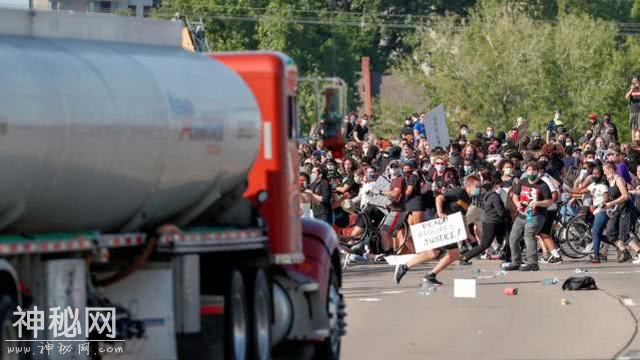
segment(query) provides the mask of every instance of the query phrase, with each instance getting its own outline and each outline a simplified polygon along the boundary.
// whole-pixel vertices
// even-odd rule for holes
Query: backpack
[[[574,277],[570,277],[566,279],[562,286],[562,290],[598,290],[594,279],[590,276],[576,276]]]

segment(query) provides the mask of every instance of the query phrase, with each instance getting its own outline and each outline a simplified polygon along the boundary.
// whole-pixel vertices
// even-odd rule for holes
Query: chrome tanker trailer
[[[296,269],[306,263],[302,252],[283,265],[272,260],[269,230],[252,203],[242,196],[263,141],[261,110],[252,91],[235,71],[208,57],[181,49],[181,24],[113,16],[8,10],[0,10],[0,166],[3,170],[0,181],[0,358],[22,358],[26,352],[33,358],[75,359],[109,357],[144,359],[196,358],[188,350],[199,349],[199,358],[229,358],[271,358],[274,346],[286,350],[308,346],[337,358],[341,330],[331,326],[344,304],[326,303],[335,290]],[[329,261],[312,263],[316,273],[335,275],[335,235],[329,227],[317,222],[298,227],[317,234],[325,245]],[[224,314],[224,328],[215,336],[203,329],[204,316]],[[217,337],[224,339],[222,349],[212,345]]]

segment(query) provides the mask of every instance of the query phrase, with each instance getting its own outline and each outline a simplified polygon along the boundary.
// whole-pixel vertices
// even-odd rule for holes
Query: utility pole
[[[364,89],[364,100],[365,114],[370,117],[372,113],[371,89],[370,66],[370,57],[361,57],[361,70]]]

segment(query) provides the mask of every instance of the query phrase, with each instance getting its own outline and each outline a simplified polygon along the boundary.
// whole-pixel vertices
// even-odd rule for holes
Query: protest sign
[[[465,240],[467,237],[466,227],[461,213],[459,212],[448,215],[444,221],[438,218],[410,226],[412,236],[416,253],[418,253]]]
[[[369,204],[375,205],[381,207],[386,208],[391,202],[390,198],[380,194],[376,194],[380,191],[387,192],[390,188],[390,181],[383,176],[379,176],[373,186],[371,191],[375,194],[370,195]]]
[[[428,113],[423,121],[427,138],[429,145],[432,149],[439,146],[445,148],[449,145],[449,139],[448,128],[445,117],[444,106],[441,104]]]
[[[502,158],[500,154],[490,154],[486,156],[486,161],[490,163],[495,165],[498,161],[502,159]]]

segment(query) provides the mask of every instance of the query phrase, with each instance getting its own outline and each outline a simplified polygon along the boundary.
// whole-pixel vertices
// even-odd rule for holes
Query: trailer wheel
[[[225,349],[226,359],[233,360],[243,360],[247,358],[248,342],[248,311],[245,287],[242,275],[238,270],[232,270],[229,275],[225,295]]]
[[[270,333],[272,313],[271,287],[267,276],[264,270],[260,269],[256,271],[251,284],[248,288],[251,292],[248,296],[250,300],[251,321],[250,334],[250,339],[251,359],[260,360],[267,360],[271,359],[271,338]]]
[[[13,353],[9,354],[8,350],[8,346],[20,344],[16,342],[11,342],[8,340],[19,340],[15,329],[12,324],[12,320],[13,318],[12,313],[16,308],[14,301],[9,295],[0,295],[0,359],[5,360],[19,360],[23,358],[19,354]]]
[[[339,284],[337,275],[332,265],[330,271],[329,284],[327,296],[327,310],[329,318],[330,332],[330,336],[317,346],[316,350],[315,359],[321,359],[337,360],[340,358],[341,338],[345,333],[345,305],[343,296],[339,290]]]

